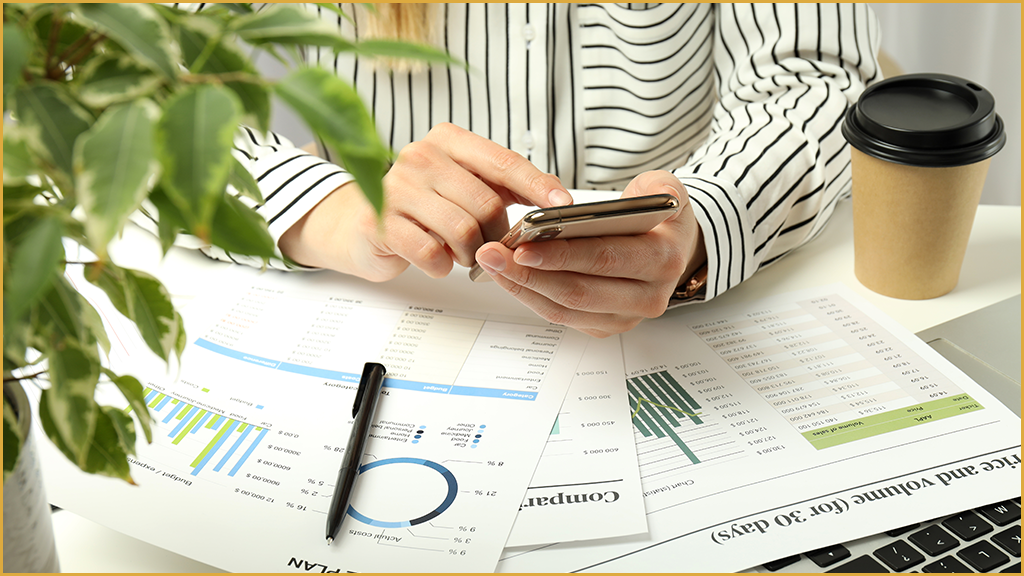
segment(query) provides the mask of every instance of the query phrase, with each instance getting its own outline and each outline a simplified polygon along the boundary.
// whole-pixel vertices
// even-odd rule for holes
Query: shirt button
[[[522,139],[522,143],[526,149],[532,149],[534,146],[534,139],[531,132],[529,130],[523,134]]]
[[[526,24],[523,28],[523,36],[525,40],[530,41],[535,38],[535,30],[533,24]]]

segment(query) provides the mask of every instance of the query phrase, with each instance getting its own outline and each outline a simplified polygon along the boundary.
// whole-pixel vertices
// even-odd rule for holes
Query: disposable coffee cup
[[[879,294],[902,299],[928,299],[946,294],[956,287],[991,157],[1004,146],[1006,138],[1002,121],[995,111],[994,97],[982,87],[962,78],[940,74],[910,74],[889,78],[867,88],[845,117],[841,132],[851,145],[855,266],[855,275],[864,286]]]

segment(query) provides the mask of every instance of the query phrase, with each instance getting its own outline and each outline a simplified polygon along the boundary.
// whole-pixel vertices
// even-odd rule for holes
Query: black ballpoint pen
[[[351,430],[328,513],[326,529],[326,538],[328,546],[335,540],[349,508],[349,502],[358,473],[364,449],[382,389],[386,370],[380,363],[367,362],[364,367],[353,408],[354,421]]]

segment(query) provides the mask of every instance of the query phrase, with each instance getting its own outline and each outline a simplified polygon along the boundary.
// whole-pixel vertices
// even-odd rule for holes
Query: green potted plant
[[[127,456],[134,453],[137,429],[151,441],[150,419],[137,378],[116,372],[102,362],[109,345],[100,316],[63,276],[69,266],[81,267],[87,280],[103,290],[120,312],[135,323],[148,346],[165,361],[180,355],[186,342],[182,321],[160,281],[144,273],[120,267],[109,258],[107,248],[145,199],[159,208],[159,238],[166,252],[180,233],[188,233],[229,251],[269,259],[275,252],[264,220],[227,192],[229,186],[259,202],[262,196],[254,179],[231,154],[232,135],[243,124],[267,131],[274,94],[292,108],[335,153],[379,211],[383,201],[382,179],[391,153],[378,138],[373,121],[354,89],[327,70],[300,66],[278,81],[260,76],[250,55],[254,46],[285,62],[300,62],[299,49],[311,45],[375,56],[449,61],[445,53],[426,47],[382,40],[354,43],[339,36],[335,28],[301,6],[287,3],[255,10],[247,4],[214,4],[198,12],[151,4],[4,4],[4,48],[3,353],[5,390],[12,385],[39,386],[39,420],[50,441],[82,470],[132,482]],[[4,492],[25,438],[17,418],[27,407],[13,405],[4,394]],[[93,394],[99,381],[110,381],[122,392],[132,411],[99,405]],[[65,257],[65,240],[86,248],[96,257],[70,262]]]

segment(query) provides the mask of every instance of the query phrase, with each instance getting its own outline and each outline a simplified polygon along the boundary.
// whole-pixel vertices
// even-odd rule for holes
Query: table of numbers
[[[872,319],[837,294],[769,306],[740,314],[692,324],[688,327],[711,348],[755,391],[815,447],[822,449],[984,408],[942,373]]]

